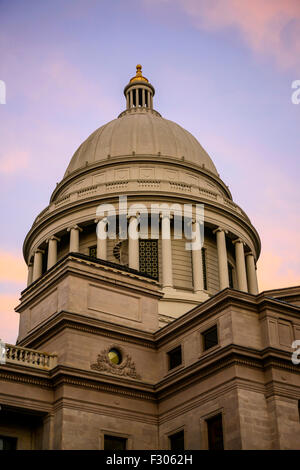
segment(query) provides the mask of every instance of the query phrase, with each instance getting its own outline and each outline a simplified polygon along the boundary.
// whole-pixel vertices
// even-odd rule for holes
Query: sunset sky
[[[156,88],[154,107],[166,118],[175,121],[192,133],[210,154],[222,178],[229,186],[235,202],[243,208],[260,234],[263,249],[258,264],[259,290],[300,284],[300,201],[299,192],[300,106],[292,103],[292,82],[300,79],[300,0],[82,0],[0,0],[0,48],[1,52],[0,77],[6,84],[6,104],[0,104],[0,177],[1,207],[0,258],[0,338],[14,344],[18,330],[18,316],[14,311],[20,292],[26,285],[27,270],[22,255],[23,240],[37,214],[47,206],[52,191],[61,178],[75,150],[92,131],[116,117],[125,107],[123,89],[135,72],[136,63],[142,63],[144,74]]]

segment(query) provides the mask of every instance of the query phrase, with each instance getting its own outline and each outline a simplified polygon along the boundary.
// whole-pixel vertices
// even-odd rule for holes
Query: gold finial
[[[136,76],[131,78],[130,81],[130,83],[136,81],[141,81],[148,82],[148,79],[142,75],[142,65],[138,64],[137,63],[136,70]]]

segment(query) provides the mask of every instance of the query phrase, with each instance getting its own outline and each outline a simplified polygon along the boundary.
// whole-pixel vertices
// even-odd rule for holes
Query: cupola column
[[[241,291],[248,292],[247,282],[246,269],[245,261],[244,248],[244,243],[239,237],[238,239],[233,241],[234,246],[235,244],[235,249],[236,267],[237,275],[238,289]]]
[[[194,243],[196,242],[200,244],[199,248],[192,250],[192,257],[193,279],[193,284],[194,292],[196,293],[203,291],[204,287],[203,276],[202,255],[201,248],[202,246],[200,236],[200,230],[199,221],[193,220],[192,224],[193,226],[193,231],[194,235],[193,237]]]
[[[143,87],[142,92],[142,106],[145,107],[145,90]]]
[[[105,216],[102,220],[97,219],[96,218],[95,223],[97,223],[97,227],[96,231],[97,235],[97,258],[105,260],[107,260],[107,219]]]
[[[47,265],[47,269],[49,269],[54,265],[56,264],[57,260],[57,242],[61,240],[58,237],[54,236],[53,236],[47,240],[48,244],[48,254]]]
[[[225,235],[226,231],[219,227],[212,232],[216,234],[217,247],[218,259],[218,264],[219,276],[220,290],[222,290],[229,287],[228,265],[227,254],[226,242]]]
[[[35,281],[42,276],[42,272],[43,258],[44,251],[40,249],[37,249],[35,252],[34,256],[33,273],[32,279],[33,283]]]
[[[255,261],[254,256],[252,252],[248,252],[245,256],[246,256],[246,267],[248,283],[249,293],[252,294],[257,295],[258,293],[258,286],[256,270]]]
[[[79,233],[82,232],[82,227],[81,229],[78,225],[74,225],[74,226],[67,229],[70,233],[70,239],[69,252],[79,252]]]
[[[134,270],[139,270],[139,238],[138,227],[139,221],[137,216],[130,216],[129,218],[128,235],[128,252],[129,268],[136,269]]]
[[[162,213],[161,216],[162,245],[162,282],[163,288],[173,288],[173,282],[172,261],[172,252],[171,241],[170,218],[170,214],[166,214]]]
[[[28,286],[32,283],[33,275],[33,263],[31,260],[28,265],[28,271],[27,282],[27,286]]]

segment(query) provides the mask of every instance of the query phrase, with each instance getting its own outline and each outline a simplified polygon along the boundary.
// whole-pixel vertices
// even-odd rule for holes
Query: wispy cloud
[[[3,148],[0,154],[0,173],[6,176],[15,174],[20,172],[29,167],[29,152],[11,148],[8,152],[3,151]]]
[[[5,282],[22,283],[26,282],[27,270],[26,265],[24,261],[21,256],[10,252],[0,251],[0,282]]]
[[[300,63],[300,5],[299,0],[253,0],[249,1],[235,0],[177,0],[177,3],[190,18],[194,26],[200,29],[208,31],[227,30],[235,30],[240,33],[244,41],[255,53],[272,55],[279,65],[285,67],[298,67]],[[170,0],[144,0],[149,9],[151,5],[171,3],[173,8],[175,2]]]
[[[18,305],[18,295],[6,294],[0,294],[0,323],[1,327],[0,332],[0,337],[3,341],[11,344],[15,344],[16,339],[18,330],[19,316],[14,310],[15,306]]]

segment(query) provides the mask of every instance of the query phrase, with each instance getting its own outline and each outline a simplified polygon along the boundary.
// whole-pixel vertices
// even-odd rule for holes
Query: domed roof
[[[123,113],[118,118],[111,121],[98,129],[86,139],[74,154],[66,171],[65,176],[87,165],[95,164],[107,159],[108,157],[122,157],[127,156],[134,159],[139,155],[162,156],[171,157],[185,160],[210,171],[217,175],[217,171],[210,157],[193,135],[174,122],[163,118],[158,113],[153,110],[139,110],[136,112],[130,110]]]

